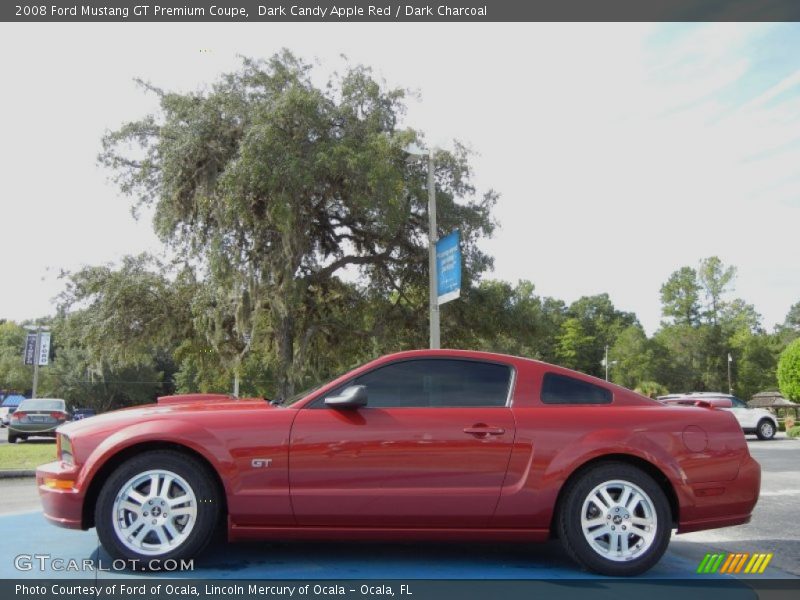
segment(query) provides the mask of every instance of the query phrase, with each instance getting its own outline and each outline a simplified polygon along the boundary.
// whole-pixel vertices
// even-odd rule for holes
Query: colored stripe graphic
[[[752,574],[763,574],[773,557],[773,553],[707,553],[701,561],[697,568],[696,573],[701,574],[712,574],[716,573],[725,574],[738,574],[744,569],[743,573]]]
[[[765,559],[761,565],[760,570],[757,572],[761,573],[765,573],[763,572],[765,571],[767,566],[771,560],[773,556],[773,553],[770,553],[766,555]]]
[[[742,569],[749,555],[748,553],[744,553],[741,557],[735,571],[735,573],[739,573]]]
[[[722,573],[728,573],[730,568],[733,563],[736,556],[735,554],[728,554],[727,560],[724,563],[720,571]]]
[[[705,568],[710,559],[711,555],[707,553],[702,560],[699,565],[696,571],[696,573],[704,573]]]

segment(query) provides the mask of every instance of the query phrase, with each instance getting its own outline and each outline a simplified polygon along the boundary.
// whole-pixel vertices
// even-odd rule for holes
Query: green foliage
[[[671,275],[666,283],[660,288],[662,307],[662,313],[665,317],[673,319],[675,324],[693,326],[699,324],[700,312],[700,301],[699,296],[701,288],[697,280],[697,272],[692,267],[683,267]]]
[[[668,389],[663,385],[654,381],[642,381],[639,385],[634,388],[636,392],[651,398],[654,399],[661,395],[665,395],[668,393]]]
[[[610,365],[610,380],[631,389],[640,389],[644,395],[650,395],[650,391],[655,388],[657,379],[662,381],[669,365],[669,358],[666,351],[656,339],[648,339],[642,327],[638,323],[625,328],[616,339],[609,352],[610,361],[615,364]]]
[[[800,438],[800,426],[796,426],[792,428],[787,432],[788,437],[793,438]]]
[[[718,257],[712,256],[701,261],[700,267],[697,273],[699,285],[705,293],[706,303],[705,317],[711,324],[716,325],[719,319],[720,313],[724,307],[723,298],[724,294],[729,291],[736,274],[736,268],[731,266],[726,267]]]
[[[800,302],[796,302],[789,310],[783,324],[779,326],[777,332],[786,345],[796,339],[800,337]]]
[[[564,365],[598,377],[604,376],[604,368],[602,364],[605,354],[605,346],[612,346],[622,331],[638,322],[634,314],[617,310],[611,301],[608,294],[603,294],[582,297],[571,304],[566,311],[567,320],[563,322],[557,340],[556,357],[560,359]]]
[[[788,399],[795,401],[800,401],[800,339],[797,339],[788,346],[781,354],[778,362],[777,371],[777,378],[781,394]]]
[[[72,339],[80,339],[94,361],[109,361],[121,365],[138,364],[151,358],[158,349],[170,347],[175,339],[180,339],[188,333],[190,325],[189,301],[196,289],[184,273],[173,281],[164,276],[165,266],[147,254],[135,257],[126,256],[117,270],[110,266],[86,267],[77,272],[66,275],[67,285],[60,298],[62,313],[72,309],[69,319],[64,321],[65,334]]]
[[[20,392],[31,388],[33,368],[24,364],[24,349],[27,332],[22,326],[10,321],[0,323],[0,389]]]
[[[347,267],[360,268],[366,277],[363,292],[385,302],[396,291],[425,287],[427,163],[407,161],[402,148],[421,137],[416,131],[396,127],[404,109],[404,90],[383,88],[365,67],[352,67],[320,89],[311,82],[310,66],[286,51],[266,61],[244,60],[241,71],[225,75],[207,92],[178,94],[142,84],[159,97],[161,114],[130,122],[105,137],[100,162],[112,170],[121,190],[136,197],[137,204],[154,206],[156,233],[184,256],[200,262],[206,275],[201,302],[194,305],[194,326],[218,353],[225,367],[236,371],[253,345],[268,345],[281,396],[289,394],[301,378],[316,335],[324,335],[320,327],[306,335],[319,313],[318,301],[330,298],[333,278]],[[494,230],[490,212],[497,195],[492,191],[478,198],[470,181],[469,152],[458,144],[453,152],[436,152],[435,163],[440,235],[458,226],[461,232],[467,283],[492,263],[477,247],[476,241]],[[266,339],[257,340],[253,328],[267,314]]]
[[[568,317],[561,325],[559,334],[557,338],[556,356],[560,364],[569,368],[585,372],[589,372],[595,368],[592,357],[587,354],[585,350],[595,345],[595,338],[587,333],[580,319],[573,317]]]

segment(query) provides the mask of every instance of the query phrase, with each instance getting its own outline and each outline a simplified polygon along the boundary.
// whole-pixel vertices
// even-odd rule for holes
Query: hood
[[[190,414],[260,409],[271,410],[276,408],[265,400],[258,398],[236,399],[227,396],[206,394],[193,394],[186,397],[176,396],[159,398],[159,403],[125,408],[70,422],[58,428],[58,431],[70,436],[84,432],[98,433],[104,431],[112,432],[132,423],[175,417]]]

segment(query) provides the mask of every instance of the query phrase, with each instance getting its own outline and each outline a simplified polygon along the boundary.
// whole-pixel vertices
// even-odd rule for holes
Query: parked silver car
[[[18,440],[25,440],[29,437],[40,436],[55,437],[55,431],[57,427],[69,420],[70,417],[66,407],[66,403],[63,399],[41,398],[23,400],[10,418],[9,422],[8,443],[14,443]]]
[[[700,401],[707,402],[717,407],[730,412],[735,416],[745,434],[756,434],[760,440],[768,440],[773,438],[778,430],[777,418],[772,413],[765,409],[748,407],[746,403],[733,395],[716,392],[692,392],[683,394],[673,394],[657,397],[659,401],[669,404],[690,404]]]

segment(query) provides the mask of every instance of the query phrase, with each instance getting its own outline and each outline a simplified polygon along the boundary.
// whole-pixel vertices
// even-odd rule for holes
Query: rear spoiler
[[[236,398],[230,395],[215,393],[195,393],[191,394],[188,394],[161,396],[157,398],[158,405],[164,405],[179,404],[201,402],[235,400]]]
[[[693,406],[705,408],[709,409],[713,409],[720,408],[720,406],[706,400],[698,399],[682,399],[677,401],[666,401],[662,403],[668,405],[687,406]]]

